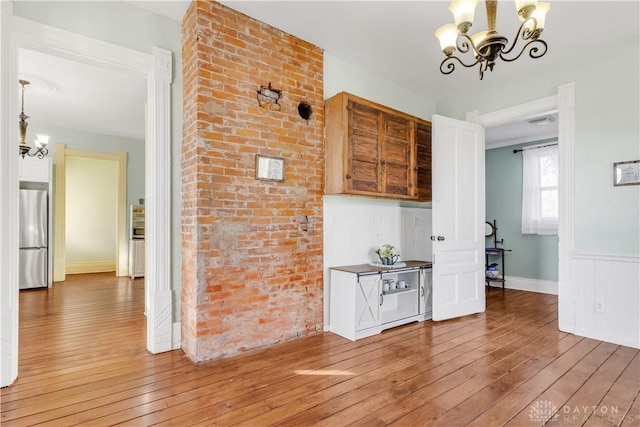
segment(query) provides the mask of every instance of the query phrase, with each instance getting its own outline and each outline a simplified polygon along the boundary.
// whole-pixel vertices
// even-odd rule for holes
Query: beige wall
[[[101,263],[108,262],[112,263],[115,270],[116,250],[117,177],[118,175],[117,162],[84,158],[67,157],[66,164],[66,262],[72,273],[74,263]]]

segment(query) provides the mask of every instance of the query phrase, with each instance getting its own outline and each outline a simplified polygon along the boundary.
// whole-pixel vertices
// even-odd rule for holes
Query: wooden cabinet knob
[[[386,163],[385,160],[380,160],[380,163],[383,165]]]
[[[346,179],[351,179],[352,178],[350,174],[347,174],[346,177]]]

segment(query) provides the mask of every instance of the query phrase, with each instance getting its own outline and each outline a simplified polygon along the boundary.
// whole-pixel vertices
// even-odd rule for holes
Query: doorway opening
[[[565,332],[574,333],[575,329],[575,312],[574,297],[575,291],[572,279],[571,260],[574,244],[574,126],[575,104],[575,83],[568,83],[557,88],[557,95],[497,111],[481,115],[476,111],[467,114],[467,120],[488,127],[528,117],[532,117],[556,110],[558,111],[558,150],[559,173],[558,188],[559,196],[558,219],[558,321],[559,329]]]
[[[8,140],[18,140],[18,129],[10,124],[18,114],[18,91],[14,89],[18,78],[18,49],[27,49],[99,66],[144,78],[146,82],[148,104],[145,125],[145,204],[147,208],[145,240],[149,249],[145,255],[145,292],[148,303],[146,336],[147,348],[153,354],[180,348],[180,329],[173,326],[173,298],[171,282],[171,207],[170,186],[171,86],[173,77],[172,52],[153,46],[150,53],[141,52],[45,25],[12,15],[10,8],[2,2],[0,23],[6,37],[2,37],[2,64],[12,64],[2,68],[0,82],[8,108],[2,110],[2,129],[6,130]],[[18,269],[18,225],[17,213],[9,210],[1,228],[8,237],[1,243],[4,284],[0,304],[3,319],[0,338],[3,342],[0,386],[10,385],[18,377]],[[18,206],[18,163],[8,145],[0,157],[0,168],[5,178],[0,182],[0,206]]]
[[[115,154],[103,153],[67,148],[65,144],[57,144],[55,150],[54,220],[54,282],[64,281],[67,273],[75,273],[98,272],[101,268],[105,271],[115,271],[116,276],[128,276],[128,252],[126,230],[126,218],[127,152],[122,152]],[[95,194],[90,188],[78,189],[87,193],[87,197],[94,197],[96,203],[111,203],[111,211],[103,217],[102,224],[96,223],[99,218],[77,218],[78,221],[85,223],[87,227],[92,227],[99,233],[109,233],[109,224],[104,223],[113,220],[113,226],[112,241],[115,246],[115,257],[112,270],[109,260],[90,260],[80,258],[80,263],[77,258],[82,257],[89,247],[99,254],[109,252],[109,247],[98,246],[85,239],[96,239],[98,235],[82,236],[78,234],[77,238],[84,240],[83,248],[75,252],[73,247],[67,248],[67,241],[76,234],[73,230],[67,230],[68,216],[74,214],[67,209],[74,196],[66,193],[71,183],[67,181],[69,177],[68,162],[81,161],[80,166],[83,160],[89,162],[108,163],[113,169],[113,182],[104,183],[105,187],[113,187],[113,197],[110,201],[104,199],[104,194]],[[96,179],[94,174],[86,179]],[[66,271],[74,266],[76,271]],[[79,173],[84,172],[81,166]],[[86,180],[79,185],[87,184]],[[83,197],[79,193],[76,197]],[[77,265],[70,264],[75,261]]]
[[[504,249],[504,263],[501,256],[493,256],[492,253],[503,254],[502,250],[492,252],[488,250],[487,264],[491,270],[487,272],[487,277],[492,273],[496,276],[493,280],[487,279],[488,287],[504,287],[512,289],[553,294],[557,294],[558,272],[558,234],[522,234],[523,170],[523,150],[533,150],[535,146],[547,148],[558,144],[557,110],[534,117],[511,121],[507,123],[488,127],[485,134],[486,144],[486,221],[496,224],[499,237],[494,236],[487,240],[487,248],[496,246],[500,249]]]

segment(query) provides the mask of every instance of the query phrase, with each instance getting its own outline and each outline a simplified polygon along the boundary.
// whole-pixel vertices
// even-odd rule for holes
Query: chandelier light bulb
[[[37,133],[35,135],[35,146],[39,148],[44,147],[48,144],[49,140],[49,136],[45,134]]]
[[[474,54],[477,55],[478,53],[476,49],[477,47],[481,45],[483,41],[487,38],[488,34],[488,31],[482,31],[471,35],[471,37],[470,37],[474,47]]]
[[[538,2],[530,17],[535,19],[535,21],[529,21],[525,24],[525,27],[530,30],[536,30],[541,31],[544,29],[545,23],[546,14],[550,9],[551,5],[547,2]],[[535,22],[535,28],[533,28],[533,23]]]
[[[536,7],[537,0],[516,0],[515,3],[517,12],[520,20],[523,21],[527,19],[531,14]]]
[[[438,39],[440,43],[441,48],[444,53],[449,56],[456,50],[456,41],[459,33],[456,24],[448,24],[443,26],[436,30],[435,35]]]
[[[478,4],[479,0],[455,0],[450,3],[449,9],[453,14],[455,23],[458,29],[462,33],[466,33],[473,23],[476,5]]]

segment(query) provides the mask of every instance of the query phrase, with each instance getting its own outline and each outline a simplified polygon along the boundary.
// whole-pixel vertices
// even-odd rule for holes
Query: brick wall
[[[323,153],[323,55],[321,49],[215,2],[196,1],[192,3],[183,20],[183,42],[182,53],[184,90],[183,107],[182,190],[182,348],[193,361],[208,360],[322,331],[322,199],[324,166]],[[255,180],[255,154],[285,158],[285,182]],[[261,106],[257,98],[258,89],[269,84],[282,92],[278,105]],[[314,111],[309,121],[303,120],[298,113],[298,104],[306,101]]]

